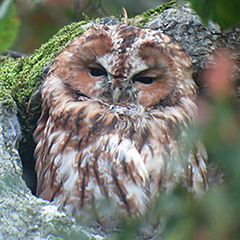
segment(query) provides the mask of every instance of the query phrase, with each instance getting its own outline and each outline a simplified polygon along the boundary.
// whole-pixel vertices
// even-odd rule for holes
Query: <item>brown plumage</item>
[[[94,27],[76,38],[57,56],[48,73],[42,89],[42,113],[36,130],[34,134],[37,144],[35,151],[37,158],[36,166],[37,176],[37,196],[49,200],[60,199],[65,209],[86,223],[93,221],[108,222],[117,221],[118,217],[142,215],[157,198],[160,192],[172,190],[179,181],[191,191],[201,194],[207,186],[206,152],[200,143],[189,142],[187,135],[187,128],[195,121],[197,109],[195,102],[196,94],[196,86],[192,79],[191,63],[189,57],[184,53],[179,45],[167,36],[156,31],[121,25],[116,26],[100,26]]]

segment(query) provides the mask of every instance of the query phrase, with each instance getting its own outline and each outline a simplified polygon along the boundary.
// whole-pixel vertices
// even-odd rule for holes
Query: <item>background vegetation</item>
[[[203,73],[207,88],[206,98],[199,100],[200,113],[199,118],[199,126],[196,135],[201,136],[208,152],[214,177],[220,184],[212,185],[204,198],[193,200],[180,186],[174,192],[160,197],[157,207],[152,217],[156,220],[164,218],[165,226],[162,236],[167,240],[193,239],[200,240],[215,240],[240,239],[240,141],[239,114],[236,93],[236,82],[239,81],[232,72],[234,66],[239,67],[239,63],[233,62],[228,54],[218,50],[214,55],[216,64]],[[126,8],[130,17],[145,10],[162,3],[162,1],[128,1],[120,0],[116,1],[106,0],[99,1],[89,0],[82,1],[54,0],[41,1],[27,0],[22,1],[4,0],[0,2],[0,52],[13,50],[23,54],[30,54],[56,32],[61,27],[72,22],[88,18],[122,14],[122,7]],[[205,25],[210,19],[216,22],[223,28],[228,28],[240,23],[239,0],[230,0],[226,3],[222,0],[217,1],[211,0],[190,0],[192,6],[202,18]],[[133,239],[139,232],[139,220],[135,223],[128,223],[122,232],[118,234],[118,239]]]

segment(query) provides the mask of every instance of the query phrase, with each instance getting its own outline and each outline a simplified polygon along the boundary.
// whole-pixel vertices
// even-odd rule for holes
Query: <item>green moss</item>
[[[5,57],[1,57],[3,58],[0,58],[0,101],[2,105],[3,105],[10,110],[15,111],[16,111],[17,108],[15,103],[12,97],[11,86],[11,81],[10,84],[8,80],[11,79],[12,73],[12,64],[16,64],[15,63],[14,59]]]
[[[175,5],[177,4],[176,0],[173,0],[173,1],[157,6],[156,8],[150,9],[146,11],[141,14],[136,16],[132,19],[133,21],[138,18],[142,19],[142,20],[137,22],[137,25],[140,26],[145,23],[149,21],[152,18],[157,15],[158,15],[167,9],[171,8]]]
[[[15,103],[11,95],[11,92],[2,86],[0,84],[0,101],[3,106],[13,111],[13,112],[17,112],[16,111],[17,108]]]
[[[165,10],[170,8],[173,7],[174,4],[175,6],[176,2],[175,0],[173,1],[172,1],[168,3],[157,6],[156,8],[150,9],[144,12],[139,16],[141,16],[145,18],[150,17],[152,17],[161,13]]]

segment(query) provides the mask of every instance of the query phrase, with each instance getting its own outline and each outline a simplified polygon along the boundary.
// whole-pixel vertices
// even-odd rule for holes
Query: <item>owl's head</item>
[[[73,91],[75,95],[103,101],[111,104],[126,105],[132,105],[136,104],[141,105],[145,108],[159,106],[171,106],[176,104],[181,96],[195,97],[196,88],[192,78],[191,64],[190,60],[178,44],[167,36],[157,31],[122,25],[115,26],[100,26],[94,27],[74,39],[71,44],[58,55],[49,73],[57,75],[66,87]]]

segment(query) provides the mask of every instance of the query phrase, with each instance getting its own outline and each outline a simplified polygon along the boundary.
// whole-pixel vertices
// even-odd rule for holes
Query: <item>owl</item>
[[[84,223],[117,224],[122,217],[128,217],[132,218],[141,216],[153,206],[160,194],[170,191],[178,184],[182,184],[190,191],[196,194],[202,194],[207,186],[207,156],[203,146],[197,140],[190,141],[187,134],[189,127],[195,123],[197,116],[197,107],[195,103],[197,88],[192,78],[191,62],[189,58],[177,43],[161,32],[124,25],[116,25],[110,26],[102,25],[93,27],[77,37],[56,57],[49,70],[41,90],[42,100],[42,113],[34,134],[36,145],[37,196],[50,201],[60,199],[63,209]]]

